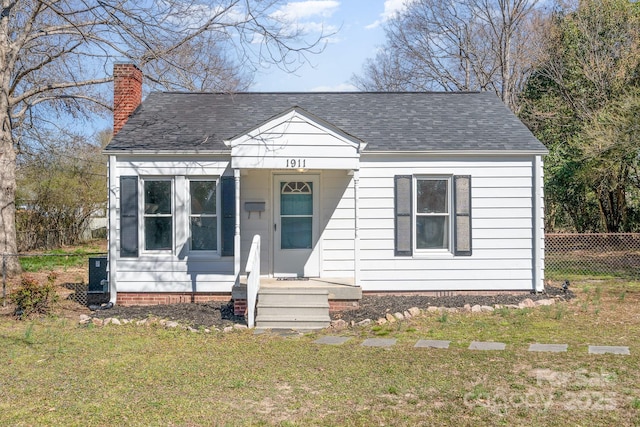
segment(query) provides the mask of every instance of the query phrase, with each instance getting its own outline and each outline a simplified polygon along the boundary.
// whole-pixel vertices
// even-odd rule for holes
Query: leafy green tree
[[[565,229],[614,232],[635,229],[640,225],[630,223],[628,194],[633,183],[637,180],[636,165],[638,151],[633,146],[633,136],[625,143],[628,133],[623,122],[628,122],[630,117],[625,110],[637,99],[634,94],[640,84],[640,4],[626,0],[580,1],[570,7],[558,6],[548,29],[545,50],[547,55],[529,79],[521,97],[521,117],[551,151],[546,160],[547,229]]]

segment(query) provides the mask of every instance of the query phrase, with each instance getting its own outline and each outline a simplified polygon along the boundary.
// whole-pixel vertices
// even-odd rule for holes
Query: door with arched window
[[[295,276],[302,277],[319,277],[319,251],[317,247],[318,237],[318,201],[319,177],[315,175],[276,175],[274,183],[274,276],[287,277]]]

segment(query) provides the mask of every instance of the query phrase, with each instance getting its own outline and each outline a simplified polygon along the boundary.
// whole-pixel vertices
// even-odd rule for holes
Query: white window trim
[[[139,231],[139,246],[141,254],[162,254],[175,253],[176,241],[176,209],[175,186],[175,176],[139,176],[139,218],[142,218],[138,225]],[[146,217],[145,210],[145,181],[169,181],[171,185],[171,237],[172,241],[171,248],[167,249],[146,249],[145,221]]]
[[[412,210],[413,244],[413,249],[414,257],[420,257],[426,255],[441,255],[453,257],[453,225],[454,221],[453,208],[453,175],[413,175],[413,189],[412,200],[413,206]],[[418,180],[447,180],[447,209],[448,225],[447,230],[448,234],[447,239],[447,248],[417,248],[417,231],[417,216],[446,216],[443,214],[424,214],[418,215]]]

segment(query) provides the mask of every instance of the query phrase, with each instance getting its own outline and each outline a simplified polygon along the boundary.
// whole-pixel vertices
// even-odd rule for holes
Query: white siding
[[[353,181],[345,170],[325,171],[322,177],[321,212],[321,239],[322,255],[321,276],[326,277],[354,277],[354,206],[355,208]]]
[[[268,274],[271,270],[271,256],[273,244],[273,226],[272,220],[273,216],[272,175],[270,170],[258,169],[252,169],[241,175],[240,183],[241,189],[240,193],[241,201],[240,227],[241,231],[241,274],[243,274],[245,269],[250,248],[254,235],[259,234],[261,237],[261,274]],[[255,212],[250,214],[245,211],[245,202],[265,202],[265,211],[260,214]]]
[[[361,285],[364,291],[461,290],[533,290],[534,249],[533,240],[533,157],[475,158],[390,159],[362,157],[360,173],[360,187]],[[394,256],[394,175],[434,175],[439,176],[472,175],[472,256],[455,256],[448,252],[416,252],[410,257]]]
[[[358,164],[360,142],[345,134],[324,124],[319,123],[299,110],[294,110],[281,116],[275,118],[257,128],[235,138],[230,141],[233,168],[288,169],[292,170],[303,169],[341,170],[356,169]]]
[[[534,203],[533,181],[542,186],[542,178],[533,174],[536,164],[533,157],[485,157],[383,158],[361,157],[358,196],[359,224],[360,284],[365,291],[533,290],[535,280],[543,280],[535,272],[534,254],[544,251],[544,233],[534,233],[535,213],[543,221],[542,191],[538,192],[538,203]],[[111,226],[110,258],[118,269],[109,276],[117,283],[117,291],[144,292],[229,292],[235,280],[233,258],[201,254],[188,256],[184,249],[188,237],[187,179],[232,175],[229,165],[230,159],[186,156],[177,158],[116,156],[115,174],[110,174]],[[395,256],[394,249],[394,175],[472,175],[472,256],[455,256],[448,252],[416,252],[410,257]],[[119,258],[119,178],[124,175],[173,178],[176,190],[174,201],[174,250],[159,254],[146,253],[141,249],[139,258]],[[355,273],[355,193],[353,177],[345,170],[317,170],[306,172],[320,175],[320,209],[318,246],[321,252],[320,277],[353,277]],[[291,170],[249,169],[242,172],[240,179],[241,272],[243,272],[253,236],[259,233],[262,239],[261,274],[271,274],[273,267],[273,183],[275,173],[296,173]],[[265,202],[265,212],[249,214],[245,209],[245,202]],[[544,270],[542,256],[537,268]]]
[[[222,257],[216,254],[188,253],[188,233],[189,221],[187,205],[188,178],[205,178],[218,179],[228,171],[229,159],[186,156],[174,158],[130,156],[116,156],[115,174],[110,175],[111,213],[111,226],[116,228],[110,234],[113,241],[109,248],[111,264],[116,266],[116,271],[110,273],[110,281],[115,281],[117,292],[230,292],[235,280],[233,273],[233,257]],[[172,178],[174,187],[173,208],[173,250],[146,254],[141,243],[138,258],[120,258],[119,183],[120,176],[137,176],[143,178]],[[142,220],[139,218],[139,242],[142,238]]]

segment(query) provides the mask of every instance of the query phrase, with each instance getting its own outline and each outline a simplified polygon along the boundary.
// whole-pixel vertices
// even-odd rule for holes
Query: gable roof
[[[273,117],[298,107],[323,120],[342,132],[366,143],[365,152],[469,151],[498,153],[504,151],[546,153],[546,149],[525,126],[492,92],[427,92],[279,93],[195,93],[155,92],[150,94],[129,119],[127,123],[106,148],[107,152],[226,152],[230,150],[223,142],[250,130]]]

